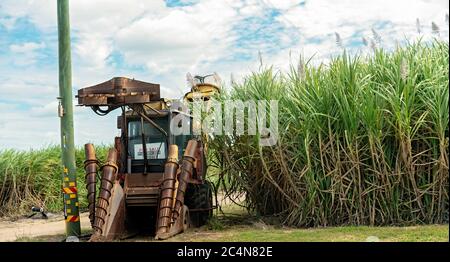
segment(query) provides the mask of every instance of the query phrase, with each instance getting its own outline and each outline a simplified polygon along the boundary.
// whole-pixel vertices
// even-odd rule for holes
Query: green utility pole
[[[76,176],[75,151],[74,144],[73,113],[71,67],[70,34],[69,11],[69,0],[57,0],[58,31],[59,47],[58,46],[59,60],[59,104],[58,111],[60,119],[62,157],[63,171],[63,184],[64,212],[66,223],[66,236],[80,236],[81,231],[80,227],[79,206],[77,191]]]

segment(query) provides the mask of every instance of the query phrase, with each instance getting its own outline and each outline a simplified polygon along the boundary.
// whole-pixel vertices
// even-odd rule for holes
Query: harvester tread
[[[209,219],[212,215],[212,202],[213,196],[212,187],[208,181],[203,184],[190,184],[187,190],[186,195],[186,200],[185,202],[191,211],[190,214],[191,224],[195,227],[199,227],[205,225]],[[196,209],[203,209],[200,211],[192,211]]]

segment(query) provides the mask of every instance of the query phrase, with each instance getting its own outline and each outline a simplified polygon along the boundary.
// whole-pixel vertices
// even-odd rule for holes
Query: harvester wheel
[[[194,184],[190,184],[186,193],[186,200],[185,202],[191,211],[190,214],[191,225],[195,227],[199,227],[205,225],[209,219],[212,215],[213,196],[212,187],[210,183],[207,181],[203,184],[198,185]]]
[[[189,209],[185,204],[183,207],[183,232],[184,232],[189,228],[190,222],[190,218]]]

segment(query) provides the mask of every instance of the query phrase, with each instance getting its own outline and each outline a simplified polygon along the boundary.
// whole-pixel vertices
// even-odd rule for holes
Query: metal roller
[[[95,216],[95,211],[96,189],[96,179],[98,167],[98,162],[96,156],[94,146],[89,143],[85,145],[85,155],[86,159],[84,162],[85,176],[85,180],[87,192],[89,215],[90,222],[92,227],[94,226]]]
[[[184,205],[184,200],[189,178],[192,178],[192,173],[194,169],[195,157],[195,153],[197,149],[197,140],[189,140],[189,141],[184,154],[183,157],[181,172],[178,181],[178,186],[175,203],[174,209],[172,215],[172,219],[174,223],[175,223],[181,212]]]
[[[158,215],[157,228],[155,239],[159,239],[160,235],[168,232],[171,224],[173,201],[173,195],[175,188],[176,176],[179,165],[178,164],[178,149],[177,145],[169,145],[169,153],[167,161],[165,165],[164,174],[164,178],[162,184],[160,196],[160,202]]]
[[[108,155],[107,161],[102,167],[102,176],[99,196],[98,196],[94,226],[93,227],[95,231],[94,234],[102,234],[103,230],[103,226],[105,223],[107,213],[107,209],[109,205],[109,200],[111,196],[111,192],[116,176],[118,169],[117,164],[117,151],[114,149],[110,149]]]

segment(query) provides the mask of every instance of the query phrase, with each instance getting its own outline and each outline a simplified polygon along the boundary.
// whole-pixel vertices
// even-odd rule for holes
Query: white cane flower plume
[[[237,85],[236,84],[235,78],[233,73],[231,73],[230,77],[231,85],[233,86]]]
[[[188,84],[191,88],[195,86],[195,82],[191,74],[190,73],[189,71],[186,75],[186,79]]]
[[[335,32],[336,45],[341,48],[342,48],[342,40],[339,34],[340,33]]]
[[[300,55],[300,57],[297,70],[298,76],[301,81],[303,81],[304,80],[306,75],[305,70],[305,64],[304,59],[302,55]]]
[[[418,34],[421,34],[421,26],[419,18],[417,18],[416,21],[416,29]]]
[[[217,72],[215,72],[213,73],[213,77],[215,81],[215,83],[216,83],[218,87],[220,87],[222,83],[222,79],[221,78]]]
[[[439,36],[440,34],[440,29],[438,25],[434,22],[432,22],[432,33]]]
[[[378,45],[379,44],[382,42],[382,38],[381,37],[378,33],[374,28],[371,29],[373,37]]]
[[[260,67],[263,67],[263,62],[262,55],[261,51],[258,51],[258,56],[260,63]]]
[[[290,48],[289,53],[289,64],[292,64],[292,51]]]
[[[377,46],[374,40],[372,39],[370,39],[370,46],[373,51],[376,51]]]
[[[400,74],[403,81],[406,81],[408,76],[409,66],[407,61],[404,57],[401,62],[400,69]]]
[[[369,44],[366,38],[364,37],[362,37],[362,41],[365,46],[368,46]]]

